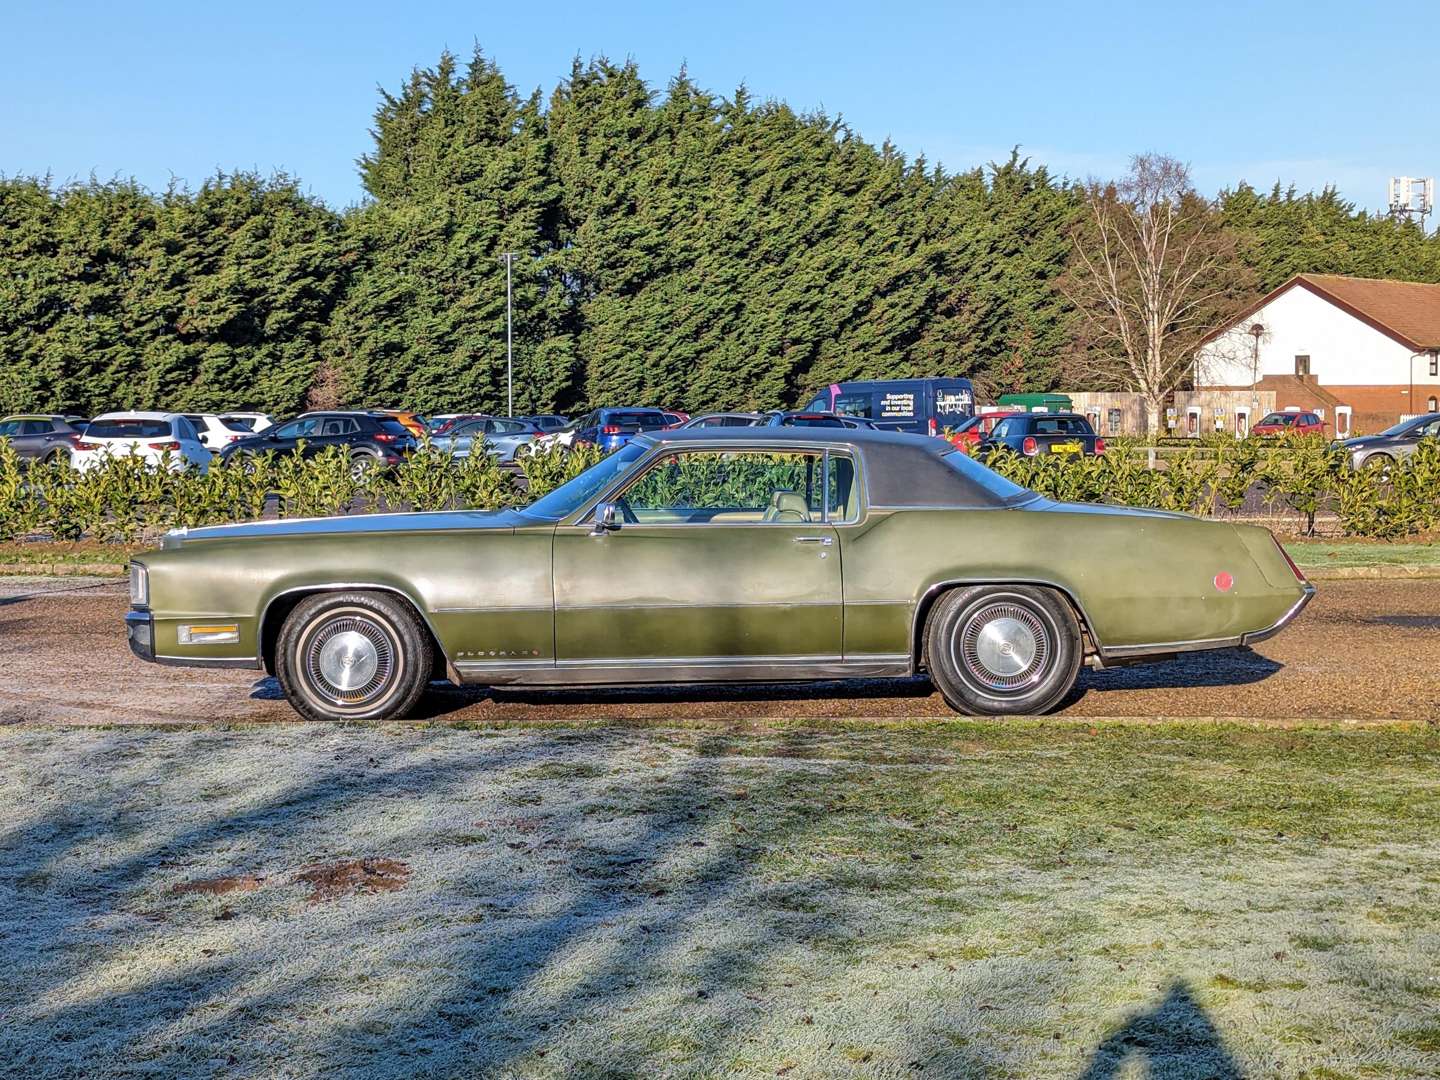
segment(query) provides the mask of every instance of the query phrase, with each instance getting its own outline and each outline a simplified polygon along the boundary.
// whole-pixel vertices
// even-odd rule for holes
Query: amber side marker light
[[[179,643],[183,645],[217,644],[224,643],[239,643],[238,624],[183,624],[178,628],[177,635]]]

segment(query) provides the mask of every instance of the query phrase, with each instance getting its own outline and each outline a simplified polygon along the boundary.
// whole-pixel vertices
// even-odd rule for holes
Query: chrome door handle
[[[823,536],[797,536],[793,538],[794,543],[811,544],[820,544],[824,546],[832,546],[832,538]]]

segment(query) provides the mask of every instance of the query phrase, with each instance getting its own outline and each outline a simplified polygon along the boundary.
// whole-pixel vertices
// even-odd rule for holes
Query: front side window
[[[313,436],[320,422],[319,418],[311,417],[293,421],[280,427],[276,432],[277,437],[287,439]]]
[[[641,524],[688,524],[709,523],[748,524],[805,524],[823,521],[822,487],[824,454],[817,452],[743,451],[688,451],[664,456],[624,491],[618,502],[626,520]]]
[[[836,397],[833,411],[841,415],[869,418],[873,418],[873,395],[869,393],[843,394]]]

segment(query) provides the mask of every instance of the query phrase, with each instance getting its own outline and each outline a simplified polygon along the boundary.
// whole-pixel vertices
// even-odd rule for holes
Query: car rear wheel
[[[1080,626],[1068,602],[1052,590],[1025,586],[977,586],[958,588],[943,595],[932,610],[926,629],[925,656],[930,676],[952,709],[971,715],[1041,714],[1055,707],[1074,686],[1083,654]]]
[[[1388,480],[1395,466],[1395,459],[1386,453],[1375,453],[1366,458],[1364,462],[1364,467],[1379,474],[1381,481]]]
[[[409,713],[426,689],[432,667],[432,648],[428,633],[407,603],[387,593],[361,591],[313,595],[301,601],[284,622],[277,644],[275,670],[285,695],[297,712],[311,720],[397,719]]]

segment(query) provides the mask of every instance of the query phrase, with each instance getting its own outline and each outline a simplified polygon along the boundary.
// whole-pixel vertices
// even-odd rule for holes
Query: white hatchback
[[[70,454],[71,466],[82,471],[95,467],[110,458],[134,455],[158,467],[168,455],[171,469],[178,469],[189,466],[206,472],[212,456],[192,424],[183,414],[135,411],[105,413],[92,420]]]

